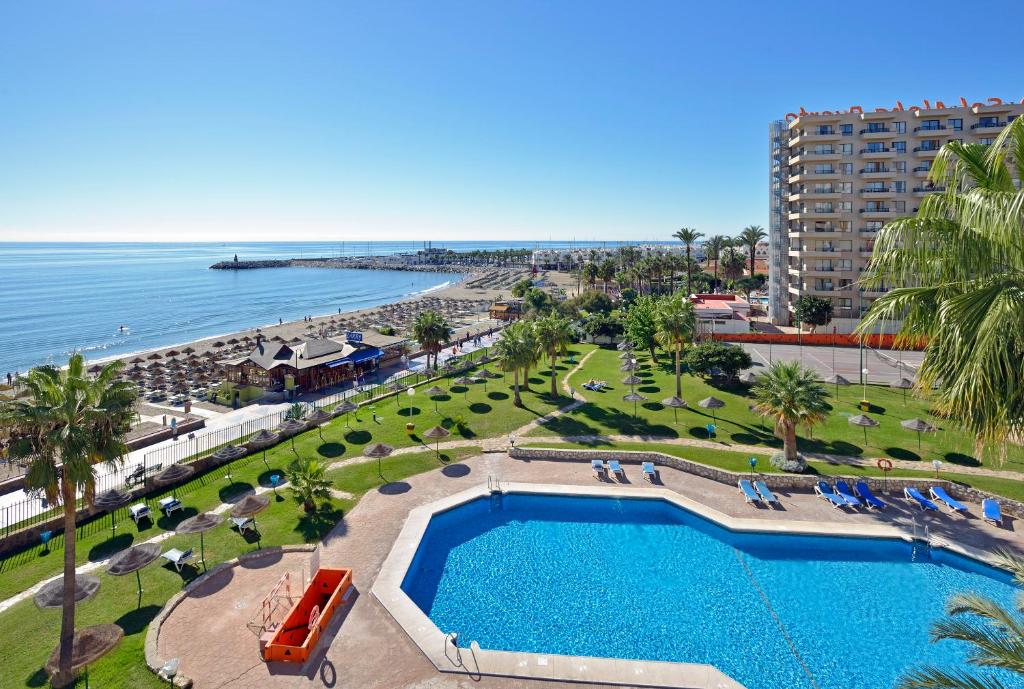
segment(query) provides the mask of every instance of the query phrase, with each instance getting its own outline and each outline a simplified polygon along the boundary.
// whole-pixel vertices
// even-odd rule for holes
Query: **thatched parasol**
[[[142,544],[128,548],[112,558],[106,572],[113,576],[121,576],[136,573],[140,600],[143,591],[139,571],[159,558],[161,551],[161,543],[142,543]]]
[[[101,372],[104,367],[98,364],[95,364],[87,368],[87,372],[95,374]]]
[[[196,351],[193,347],[189,346],[187,346],[181,351],[184,353],[190,355],[195,353]]]
[[[382,458],[389,456],[393,453],[394,448],[386,444],[380,443],[376,443],[363,449],[363,455],[367,457],[378,459],[378,474],[382,476],[381,469],[381,462]]]
[[[921,419],[914,418],[912,419],[902,421],[900,425],[905,429],[917,432],[918,436],[919,452],[921,449],[921,434],[937,432],[938,428],[935,426]]]
[[[246,496],[232,507],[230,513],[231,517],[240,518],[252,517],[266,508],[270,502],[270,497],[266,495],[253,495],[251,494]]]
[[[630,372],[636,370],[637,366],[636,360],[630,359],[624,364],[620,367],[620,371],[626,372]]]
[[[201,513],[197,515],[184,520],[179,524],[175,530],[176,534],[190,534],[199,533],[201,541],[201,559],[205,570],[206,567],[205,558],[204,532],[216,527],[224,521],[223,517],[217,514],[207,513]]]
[[[177,485],[192,476],[195,470],[192,465],[178,463],[168,466],[155,475],[152,480],[155,485],[160,487],[167,486],[176,486],[172,492],[172,496],[176,498],[176,489]]]
[[[445,390],[435,385],[424,391],[426,395],[432,398],[435,403],[435,411],[438,411],[437,397],[447,394]]]
[[[698,405],[703,408],[712,410],[713,418],[714,421],[717,425],[717,418],[715,410],[719,408],[723,408],[726,404],[721,400],[714,397],[709,397],[699,401]]]
[[[132,500],[132,494],[126,491],[114,488],[106,491],[97,496],[94,501],[94,506],[102,510],[110,512],[111,518],[111,529],[113,534],[115,528],[115,513],[117,509],[123,506]]]
[[[439,458],[439,444],[440,440],[446,438],[451,434],[450,431],[441,426],[435,426],[424,432],[423,437],[430,439],[434,439],[436,441],[435,452]]]
[[[628,351],[633,349],[634,347],[633,343],[627,340],[624,340],[617,345],[617,349],[621,351]]]
[[[61,608],[63,604],[64,586],[63,575],[43,585],[34,596],[34,601],[39,608]],[[88,600],[95,596],[100,586],[100,580],[94,576],[80,573],[75,575],[75,583],[74,602],[79,603]]]
[[[144,363],[145,361],[146,360],[142,358],[137,356],[130,360],[130,363],[138,365]]]
[[[673,408],[674,417],[674,421],[678,421],[677,413],[679,408],[684,408],[688,407],[687,403],[679,397],[673,396],[661,400],[662,406]]]
[[[319,437],[323,440],[322,431],[322,424],[323,424],[329,421],[333,418],[331,414],[321,409],[316,409],[306,419],[307,423],[316,426],[318,431]]]
[[[346,427],[351,428],[348,415],[352,412],[358,410],[358,406],[350,401],[348,400],[344,400],[334,407],[334,415],[338,415],[345,414]]]
[[[246,454],[246,448],[240,445],[234,445],[228,444],[221,447],[211,455],[218,463],[232,461],[240,458]]]
[[[283,421],[278,427],[278,432],[283,436],[287,437],[295,435],[305,429],[305,423],[296,419],[288,418]]]
[[[462,376],[453,380],[453,383],[467,388],[465,392],[464,395],[468,400],[468,387],[473,384],[473,380],[466,376]]]
[[[71,672],[75,672],[95,662],[117,647],[124,635],[123,629],[115,624],[100,624],[74,631],[72,646]],[[58,645],[50,655],[44,667],[47,673],[52,677],[60,671],[60,645]],[[86,686],[88,683],[88,672],[86,668]]]
[[[863,427],[864,433],[864,437],[865,445],[867,442],[867,427],[876,427],[880,425],[877,421],[866,415],[856,415],[849,417],[848,422],[852,425]]]
[[[640,384],[644,380],[635,375],[629,375],[620,381],[625,385],[634,386]]]
[[[165,357],[166,356],[173,359],[175,357],[180,355],[182,353],[177,350],[171,349],[165,353]]]
[[[158,360],[163,358],[161,354],[157,353],[152,353],[146,358],[149,360],[153,361]]]
[[[618,357],[621,360],[628,360],[633,358],[633,355],[631,351],[622,351]]]
[[[900,378],[900,379],[890,384],[890,387],[896,389],[903,389],[903,400],[904,406],[906,403],[906,390],[913,388],[914,385],[912,381],[906,378]]]
[[[637,403],[640,401],[646,401],[647,397],[637,393],[631,393],[624,396],[623,399],[625,401],[632,401],[634,404],[634,418],[637,414]]]
[[[835,373],[824,380],[828,384],[833,384],[835,387],[835,395],[838,400],[839,385],[846,386],[851,384],[850,381],[845,378],[841,375]]]
[[[210,345],[214,348],[222,348],[226,346],[224,342],[219,340]]]
[[[240,343],[240,341],[236,338],[233,337],[228,340],[225,342],[229,345],[235,345]]]
[[[246,444],[253,449],[264,449],[276,443],[280,440],[280,434],[274,432],[266,429],[262,429],[249,438]]]
[[[739,376],[739,381],[745,384],[751,385],[756,383],[758,379],[756,375],[752,371],[747,371]]]

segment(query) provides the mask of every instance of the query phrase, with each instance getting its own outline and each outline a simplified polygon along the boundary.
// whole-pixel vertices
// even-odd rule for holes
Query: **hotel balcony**
[[[841,213],[838,209],[817,210],[808,208],[803,208],[790,212],[788,216],[788,220],[797,220],[821,218],[833,218]]]
[[[879,168],[863,168],[859,170],[860,176],[865,179],[884,179],[893,177],[898,173],[894,173],[892,169],[888,167],[881,167]]]
[[[893,217],[896,215],[895,211],[888,207],[878,207],[876,208],[868,208],[860,209],[859,212],[864,219],[885,219]]]
[[[936,186],[932,187],[917,187],[913,188],[913,192],[914,196],[924,196],[930,193],[944,192],[946,188],[943,186]]]
[[[936,137],[945,135],[941,133],[947,131],[947,127],[943,125],[929,127],[923,126],[914,127],[913,132],[915,136],[932,136]]]
[[[942,147],[935,147],[917,146],[919,147],[914,147],[913,151],[916,156],[922,157],[933,156],[937,154]]]
[[[1003,121],[999,122],[991,123],[980,123],[972,124],[970,128],[972,130],[996,130],[1001,129],[1007,126],[1009,122]]]
[[[789,182],[794,183],[806,182],[825,181],[842,178],[842,175],[837,169],[829,172],[816,172],[812,170],[809,170],[789,176]]]
[[[794,240],[814,238],[819,239],[829,239],[845,237],[849,237],[851,233],[835,228],[819,230],[807,228],[805,229],[795,229],[788,232],[790,239]]]
[[[874,239],[876,237],[879,231],[878,229],[860,228],[859,227],[858,232],[861,237]]]
[[[869,140],[878,140],[897,136],[897,133],[891,127],[883,127],[878,129],[873,130],[869,128],[861,129],[859,133],[862,139]]]
[[[810,200],[837,200],[842,197],[842,193],[837,191],[827,192],[803,191],[790,193],[789,200],[792,202],[796,202]]]
[[[797,135],[789,140],[789,147],[797,146],[802,144],[835,141],[839,140],[842,136],[838,130],[831,133],[809,132]]]
[[[866,158],[892,158],[896,156],[896,151],[890,148],[884,148],[880,150],[873,150],[867,147],[860,149],[859,154]]]
[[[836,248],[817,248],[803,247],[795,250],[791,248],[788,253],[790,258],[797,258],[816,255],[827,256],[834,256],[841,252]]]
[[[859,192],[862,197],[871,198],[879,198],[883,196],[891,196],[896,193],[889,187],[879,189],[867,188],[862,188]]]
[[[913,173],[915,177],[927,177],[930,172],[930,167],[922,166],[917,166],[913,168]]]
[[[818,162],[837,161],[841,159],[842,154],[837,151],[829,152],[815,152],[807,151],[796,154],[789,158],[788,164],[791,166],[806,163],[812,164]]]

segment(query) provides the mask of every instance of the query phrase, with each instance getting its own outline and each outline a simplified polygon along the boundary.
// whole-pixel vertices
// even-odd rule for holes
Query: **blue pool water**
[[[944,601],[953,593],[970,589],[1010,605],[1015,590],[1006,574],[954,554],[917,548],[900,541],[734,533],[663,501],[512,494],[501,497],[500,507],[485,497],[433,517],[403,584],[403,589],[443,632],[457,631],[464,646],[473,640],[488,649],[712,664],[751,689],[789,689],[814,686],[807,673],[821,689],[876,689],[892,686],[905,670],[926,663],[957,666],[965,657],[965,647],[957,642],[928,643],[929,624],[943,616]]]

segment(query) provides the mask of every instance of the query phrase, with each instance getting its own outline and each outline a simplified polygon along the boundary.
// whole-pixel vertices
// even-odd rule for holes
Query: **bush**
[[[595,290],[591,290],[583,293],[575,299],[576,305],[578,309],[592,313],[599,313],[608,314],[613,310],[614,306],[612,299],[607,294]]]
[[[384,325],[386,326],[380,326],[377,330],[379,334],[387,336],[391,336],[395,335],[396,329],[392,326]]]
[[[752,360],[749,354],[743,349],[739,347],[709,340],[688,349],[685,356],[685,362],[689,370],[698,375],[709,376],[716,368],[724,375],[733,378],[742,370],[752,365]]]
[[[798,299],[795,305],[795,315],[799,322],[810,326],[810,332],[814,333],[817,326],[823,326],[828,324],[832,317],[832,305],[830,301],[813,295],[804,295]]]
[[[807,463],[804,457],[798,454],[797,459],[792,461],[787,460],[783,452],[779,452],[771,455],[770,462],[772,466],[781,471],[792,473],[804,473],[807,469]]]
[[[624,326],[621,321],[609,315],[597,313],[589,315],[582,323],[582,328],[583,332],[590,336],[595,337],[603,336],[612,337],[617,337],[623,334]]]

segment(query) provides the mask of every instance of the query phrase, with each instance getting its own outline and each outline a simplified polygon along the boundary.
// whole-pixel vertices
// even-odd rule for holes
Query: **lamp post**
[[[942,462],[938,459],[932,460],[932,465],[935,471],[935,476],[937,480],[939,477],[939,473],[941,466]]]
[[[869,402],[868,404],[866,391],[867,379],[869,372],[868,368],[862,368],[861,372],[862,376],[862,392],[861,409],[864,411],[868,411]]]
[[[751,478],[753,481],[753,476],[757,463],[757,458],[753,456],[749,458],[749,463],[751,471]]]
[[[177,674],[180,662],[179,658],[172,658],[165,663],[162,668],[163,674],[168,678],[169,686],[173,686],[175,678]]]

